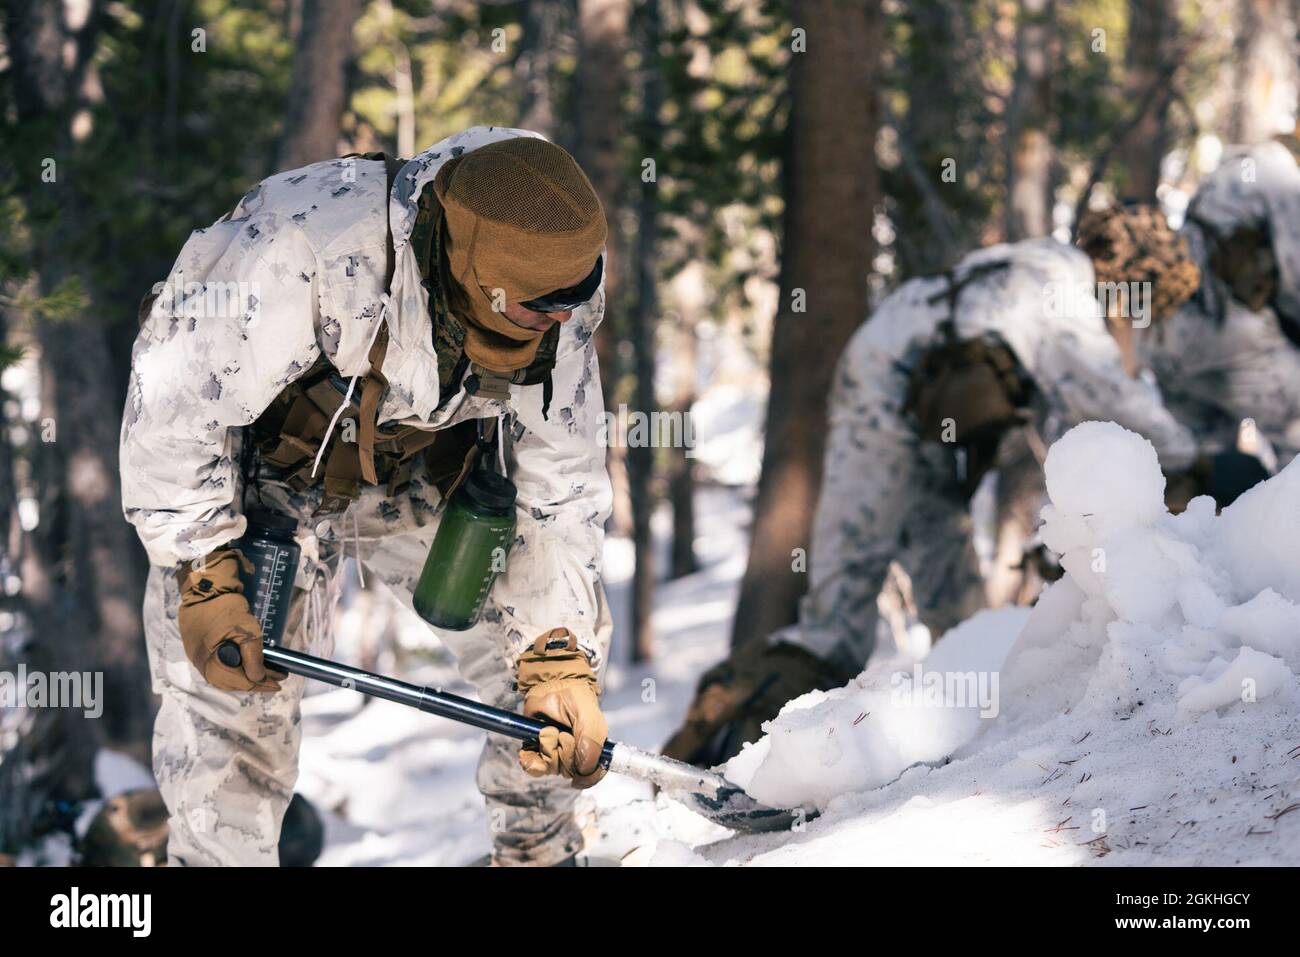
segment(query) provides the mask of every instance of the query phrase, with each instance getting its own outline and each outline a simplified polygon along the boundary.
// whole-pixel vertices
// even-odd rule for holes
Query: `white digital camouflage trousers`
[[[178,586],[170,570],[154,566],[150,572],[143,609],[154,690],[163,698],[154,731],[154,771],[170,815],[169,860],[174,865],[277,866],[279,829],[297,779],[303,678],[290,676],[276,695],[224,692],[209,686],[187,660],[177,626]],[[304,549],[284,644],[324,656],[331,653],[332,586],[344,555],[358,557],[367,575],[381,579],[407,607],[437,526],[438,491],[415,477],[407,491],[391,498],[372,486],[341,517],[313,517],[315,494],[295,495],[273,481],[259,481],[245,498],[245,508],[258,503],[300,517],[299,543]],[[563,862],[582,850],[582,827],[591,805],[567,780],[557,777],[531,778],[518,766],[518,742],[489,734],[475,776],[485,800],[495,864],[547,866]],[[517,711],[522,701],[514,690],[514,654],[499,628],[492,627],[490,606],[479,625],[464,632],[439,632],[439,638],[456,657],[460,671],[485,703]],[[612,624],[602,590],[597,632],[601,663],[606,659]]]
[[[1031,426],[1009,430],[1000,443],[996,465],[997,484],[993,534],[992,565],[987,576],[986,589],[990,607],[1033,604],[1045,583],[1029,556],[1042,508],[1048,502],[1043,467],[1040,457],[1044,455],[1041,440]]]
[[[832,394],[824,469],[811,546],[808,593],[801,601],[798,625],[779,635],[854,673],[863,669],[875,645],[879,618],[876,602],[894,561],[910,576],[917,613],[934,638],[987,605],[968,505],[956,479],[951,451],[921,438],[897,410],[898,403],[874,391],[888,389],[893,375],[898,395],[905,391],[905,382],[894,369],[851,370],[843,363]]]
[[[857,456],[851,472],[829,468],[824,477],[809,566],[810,590],[801,603],[797,641],[819,656],[853,670],[862,670],[874,647],[878,622],[877,599],[889,573],[890,561],[896,561],[911,578],[912,594],[920,618],[934,638],[985,606],[984,586],[972,540],[971,518],[955,482],[944,471],[946,451],[929,448],[912,434],[910,445],[872,441],[869,454]]]

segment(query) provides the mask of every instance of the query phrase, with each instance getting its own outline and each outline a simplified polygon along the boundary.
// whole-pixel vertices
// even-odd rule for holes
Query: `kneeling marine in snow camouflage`
[[[190,236],[169,277],[143,309],[121,435],[122,501],[152,560],[144,611],[154,686],[163,699],[155,730],[154,768],[169,815],[169,861],[175,864],[275,864],[279,832],[297,774],[302,679],[269,670],[239,574],[247,561],[236,545],[254,508],[287,516],[301,554],[284,644],[328,655],[341,560],[349,556],[408,605],[446,502],[473,462],[481,423],[491,421],[499,456],[517,489],[515,541],[475,626],[439,635],[484,701],[563,723],[573,730],[542,739],[536,751],[490,736],[478,768],[497,864],[559,864],[582,847],[579,791],[604,775],[596,761],[607,728],[597,700],[611,626],[599,570],[610,488],[596,434],[604,410],[592,336],[603,315],[602,257],[607,221],[590,183],[569,154],[531,132],[477,127],[448,138],[408,161],[349,156],[273,176],[250,191],[229,215]],[[242,648],[238,666],[223,663],[216,650],[229,640]],[[226,291],[223,309],[211,291]]]
[[[1158,323],[1196,289],[1197,268],[1158,210],[1126,206],[1090,215],[1081,225],[1081,250],[1043,239],[996,246],[969,254],[948,275],[910,280],[887,297],[851,340],[837,368],[829,403],[829,433],[809,566],[809,591],[800,603],[798,624],[734,649],[728,659],[704,675],[682,727],[664,748],[673,757],[705,765],[718,764],[761,735],[761,726],[795,695],[840,686],[862,671],[875,643],[878,598],[893,561],[905,569],[922,620],[935,637],[986,605],[985,588],[973,546],[969,498],[987,471],[997,465],[1008,441],[1030,429],[1048,443],[1081,420],[1111,419],[1151,439],[1167,469],[1187,468],[1196,452],[1191,436],[1164,408],[1157,393],[1132,376],[1132,322],[1099,307],[1099,283],[1147,283],[1146,313]]]

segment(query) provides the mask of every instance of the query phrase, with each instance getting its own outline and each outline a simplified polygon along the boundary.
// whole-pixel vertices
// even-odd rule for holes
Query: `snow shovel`
[[[814,809],[776,809],[761,804],[720,774],[607,739],[602,749],[600,765],[611,771],[651,783],[698,814],[726,828],[741,833],[758,833],[785,830],[817,816]],[[524,742],[535,742],[546,723],[434,688],[416,685],[303,653],[266,644],[262,652],[266,666],[411,707]],[[218,649],[218,658],[229,667],[239,667],[241,658],[237,644],[225,641]]]

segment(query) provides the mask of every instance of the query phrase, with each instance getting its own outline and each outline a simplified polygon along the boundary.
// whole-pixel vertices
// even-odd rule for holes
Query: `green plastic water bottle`
[[[462,631],[476,624],[484,603],[498,575],[503,569],[515,536],[516,520],[515,513],[516,487],[508,478],[491,471],[475,468],[448,502],[413,595],[413,607],[423,619],[435,627]]]

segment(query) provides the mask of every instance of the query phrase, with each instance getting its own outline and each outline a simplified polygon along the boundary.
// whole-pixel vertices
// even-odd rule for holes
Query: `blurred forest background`
[[[385,150],[404,157],[467,125],[510,125],[538,130],[573,151],[610,212],[609,311],[598,342],[609,409],[685,411],[728,389],[750,402],[766,450],[709,464],[677,448],[611,449],[618,504],[610,532],[630,540],[636,561],[631,632],[615,637],[641,661],[655,654],[649,616],[657,577],[693,570],[693,490],[700,481],[755,483],[751,549],[732,640],[744,640],[791,621],[804,576],[791,572],[791,550],[806,547],[821,465],[822,415],[834,360],[875,299],[907,277],[939,270],[976,245],[1050,234],[1063,238],[1088,195],[1159,198],[1174,217],[1226,143],[1253,143],[1295,126],[1298,0],[133,0],[3,0],[0,27],[0,325],[4,426],[0,434],[0,668],[100,670],[107,676],[105,717],[89,723],[77,711],[8,709],[0,721],[0,852],[12,852],[39,832],[57,827],[94,788],[89,764],[97,746],[111,746],[146,761],[153,713],[140,619],[146,556],[119,511],[117,437],[139,298],[164,275],[191,230],[212,223],[267,174],[351,151]],[[656,570],[649,539],[657,505],[671,518],[670,567]]]

